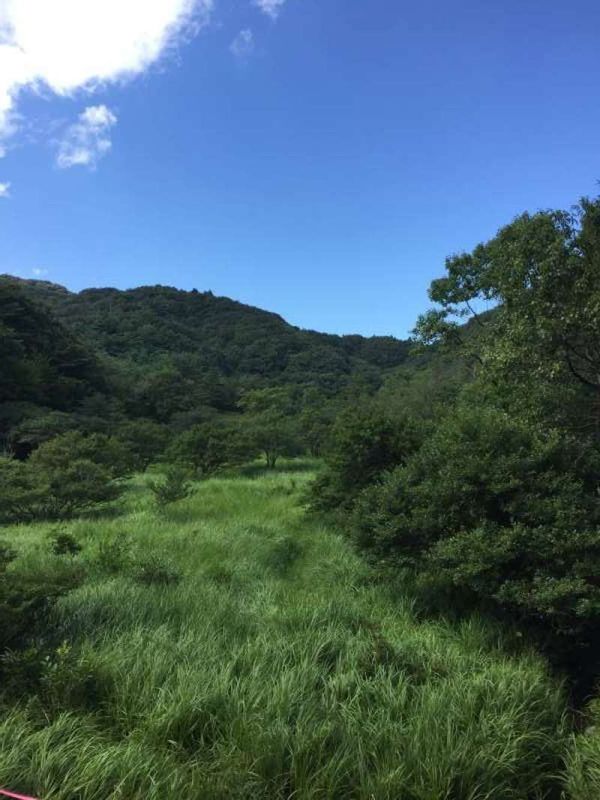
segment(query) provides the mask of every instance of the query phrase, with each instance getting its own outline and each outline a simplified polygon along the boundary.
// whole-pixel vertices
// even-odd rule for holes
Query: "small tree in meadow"
[[[123,487],[115,478],[126,471],[123,449],[118,442],[107,437],[94,436],[86,437],[79,433],[72,432],[55,438],[41,445],[25,463],[3,457],[0,462],[0,520],[4,522],[19,522],[45,518],[54,519],[69,517],[117,499],[123,493]]]
[[[155,501],[158,506],[162,507],[184,499],[190,495],[192,491],[192,487],[188,477],[188,473],[186,469],[177,465],[171,465],[165,470],[164,477],[160,480],[151,482],[149,485]]]

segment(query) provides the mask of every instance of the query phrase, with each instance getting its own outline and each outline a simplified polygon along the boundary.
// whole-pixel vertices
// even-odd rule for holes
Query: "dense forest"
[[[374,394],[382,384],[385,374],[407,360],[410,344],[388,337],[334,336],[296,329],[276,315],[207,293],[187,292],[165,287],[148,287],[127,291],[96,289],[74,294],[57,285],[2,276],[0,280],[2,337],[8,366],[0,397],[0,435],[18,457],[53,435],[75,428],[95,432],[113,431],[132,421],[151,423],[155,433],[179,432],[210,420],[234,418],[255,405],[284,407],[296,417],[309,407],[318,415],[329,415],[324,409],[356,394]],[[254,392],[272,392],[259,398]]]
[[[215,797],[491,798],[563,798],[589,800],[600,795],[600,707],[595,699],[600,672],[600,200],[583,200],[574,209],[521,215],[471,252],[451,256],[430,289],[431,308],[417,320],[412,340],[326,335],[293,327],[278,316],[206,293],[151,286],[132,290],[92,289],[74,294],[57,285],[3,276],[0,280],[0,521],[11,534],[0,548],[0,667],[6,704],[37,697],[38,711],[19,722],[33,738],[41,717],[78,707],[99,711],[89,699],[64,702],[65,663],[86,671],[96,630],[95,570],[102,563],[102,591],[125,591],[117,576],[125,563],[138,585],[160,585],[160,592],[178,591],[179,568],[160,561],[129,564],[124,543],[114,534],[87,568],[80,549],[92,547],[87,522],[129,510],[135,524],[138,487],[177,548],[178,524],[193,526],[192,505],[201,496],[220,521],[218,491],[228,492],[229,508],[238,509],[232,475],[261,470],[265,504],[293,495],[297,506],[279,508],[289,519],[262,563],[284,582],[313,546],[315,575],[304,565],[303,581],[341,583],[333,560],[299,532],[299,510],[317,538],[330,526],[342,534],[344,559],[352,559],[352,583],[364,615],[369,602],[360,582],[377,587],[377,604],[403,593],[418,619],[445,642],[461,629],[460,645],[446,644],[456,663],[471,656],[464,626],[476,619],[490,635],[471,638],[492,695],[476,695],[477,670],[461,661],[464,701],[480,709],[464,727],[481,743],[456,757],[445,752],[425,776],[423,763],[387,770],[395,722],[371,723],[379,755],[356,754],[350,697],[365,705],[371,689],[383,717],[398,698],[400,674],[431,726],[436,682],[449,680],[443,652],[433,667],[432,644],[414,639],[411,658],[401,649],[402,631],[385,636],[380,622],[354,617],[346,624],[369,640],[369,667],[345,649],[343,600],[338,600],[335,634],[315,656],[328,680],[349,660],[343,683],[334,684],[344,711],[333,727],[315,732],[297,708],[292,721],[275,710],[272,725],[307,738],[282,745],[280,762],[267,766],[265,752],[245,763],[249,738],[224,767],[235,726],[219,729],[221,709],[202,723],[192,716],[165,725],[156,742],[173,741],[177,758],[203,751],[203,779],[191,761],[175,771],[182,786]],[[489,722],[514,742],[514,760],[498,776],[493,772],[507,752],[468,772],[489,744],[477,725],[502,697],[518,705],[533,728],[521,729],[503,705]],[[37,573],[17,550],[22,523],[47,526],[54,560]],[[214,563],[216,585],[239,601],[256,565],[247,563],[244,576]],[[301,486],[268,483],[278,464],[289,467],[309,462],[317,477]],[[270,524],[255,508],[239,530],[260,553],[259,531]],[[258,782],[233,795],[231,776],[252,773]],[[79,595],[85,602],[71,638],[66,620]],[[277,614],[275,600],[261,608],[261,624]],[[247,655],[228,668],[242,681]],[[107,695],[97,706],[115,715],[115,700]],[[414,741],[421,741],[418,720],[407,717]],[[89,639],[77,655],[77,624]],[[47,785],[40,776],[23,787],[31,791]],[[85,798],[102,796],[91,778]],[[138,730],[124,709],[124,731]],[[314,683],[304,689],[317,709]],[[327,766],[318,759],[319,746],[330,755]],[[133,782],[130,798],[148,791]],[[248,617],[242,639],[256,629]],[[276,597],[282,583],[266,588]],[[247,700],[237,695],[239,715]]]

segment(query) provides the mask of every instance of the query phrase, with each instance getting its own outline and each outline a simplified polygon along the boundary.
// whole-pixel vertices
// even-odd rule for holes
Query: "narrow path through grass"
[[[157,513],[141,480],[129,495],[127,513],[114,519],[74,522],[65,527],[84,547],[77,557],[89,571],[85,585],[61,601],[58,611],[70,647],[63,647],[43,708],[36,700],[5,712],[0,724],[0,784],[50,800],[183,800],[373,798],[377,800],[500,800],[551,797],[564,750],[563,698],[537,658],[510,659],[494,646],[489,630],[474,620],[458,626],[416,621],[409,599],[395,598],[376,581],[341,536],[304,515],[299,498],[312,473],[301,470],[208,481],[189,499]],[[49,525],[12,528],[7,533],[35,568],[54,558],[47,543]]]

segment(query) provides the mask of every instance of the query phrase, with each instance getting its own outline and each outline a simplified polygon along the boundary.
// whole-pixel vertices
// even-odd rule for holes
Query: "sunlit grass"
[[[286,466],[272,475],[251,469],[241,476],[215,479],[200,485],[192,497],[157,512],[142,477],[130,488],[123,515],[98,520],[79,520],[64,526],[84,547],[77,559],[86,565],[88,578],[84,586],[62,600],[57,612],[75,658],[71,674],[52,685],[52,701],[43,707],[34,701],[9,710],[0,722],[0,784],[50,800],[265,798],[343,798],[401,800],[520,800],[555,796],[567,744],[562,694],[535,656],[510,658],[502,652],[497,633],[474,618],[459,625],[417,620],[409,597],[396,597],[375,580],[341,535],[306,516],[299,501],[311,472]],[[5,531],[33,566],[51,558],[47,537],[52,526],[34,525]],[[180,577],[171,584],[136,580],[136,566],[150,558]]]

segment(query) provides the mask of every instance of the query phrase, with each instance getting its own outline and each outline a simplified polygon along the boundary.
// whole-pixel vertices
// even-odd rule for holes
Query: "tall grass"
[[[372,798],[379,800],[521,800],[556,796],[568,741],[562,693],[533,654],[513,659],[504,654],[496,632],[474,618],[458,625],[416,620],[409,597],[398,597],[376,581],[338,533],[305,516],[298,498],[312,473],[287,467],[278,474],[213,479],[177,504],[156,511],[143,478],[130,490],[125,514],[110,519],[78,520],[64,527],[83,547],[74,558],[88,568],[87,583],[60,602],[56,613],[67,641],[43,696],[7,709],[0,722],[0,784],[50,800],[176,800]],[[8,535],[31,565],[53,558],[46,525],[10,528]],[[173,580],[160,580],[162,568]]]

